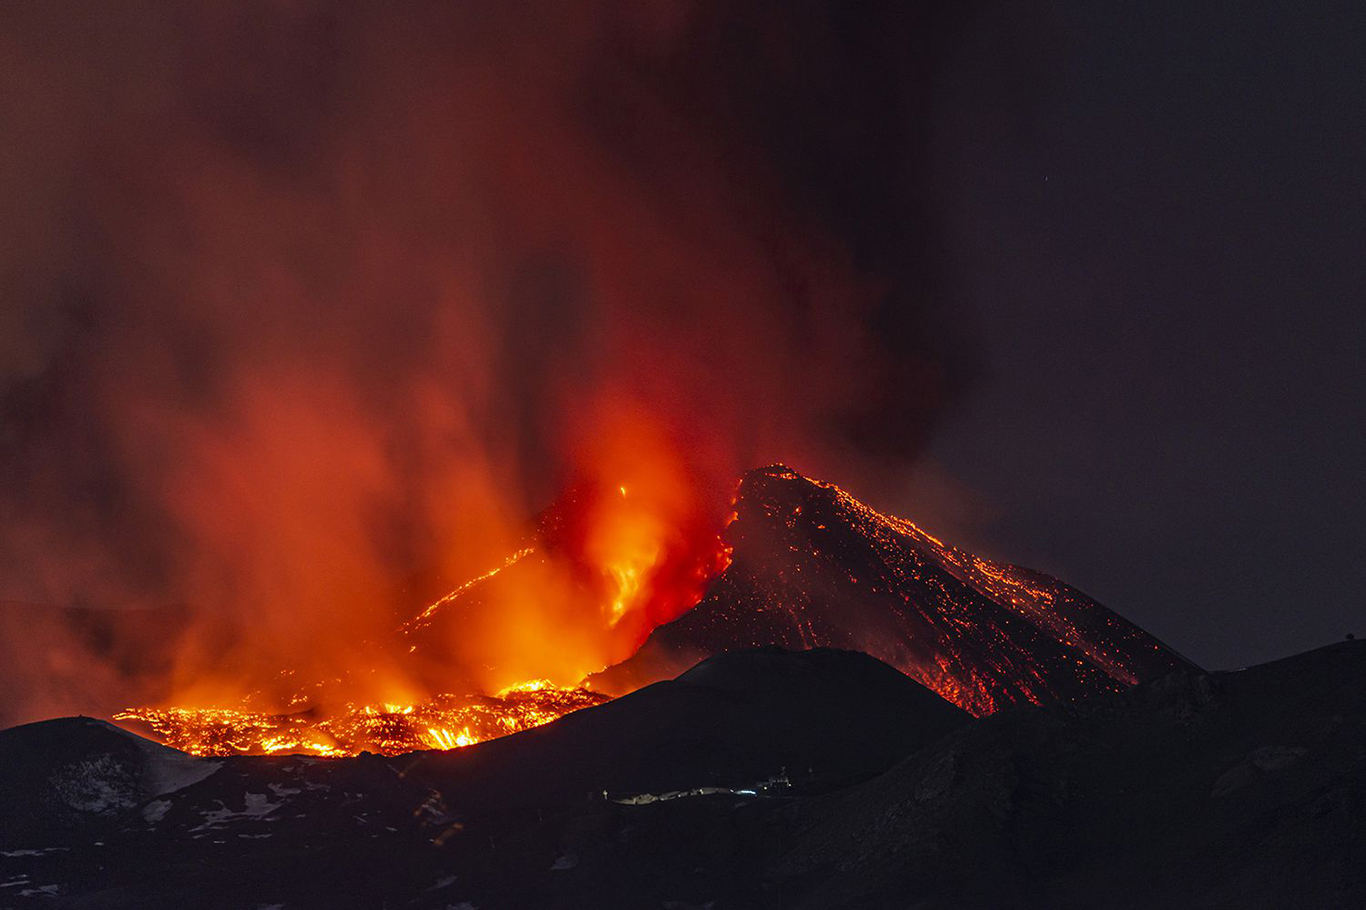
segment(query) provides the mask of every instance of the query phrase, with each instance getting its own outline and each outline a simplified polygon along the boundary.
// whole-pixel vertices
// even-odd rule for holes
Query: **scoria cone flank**
[[[700,603],[679,618],[655,630],[634,657],[591,678],[592,684],[607,691],[621,691],[674,675],[704,656],[726,650],[766,645],[797,649],[828,647],[864,651],[895,666],[974,715],[988,714],[1013,704],[1072,701],[1100,692],[1116,690],[1191,665],[1148,633],[1073,588],[1041,572],[987,560],[945,544],[908,521],[876,512],[836,486],[811,480],[780,464],[748,472],[739,486],[734,517],[724,536],[733,548],[732,564],[714,580]]]

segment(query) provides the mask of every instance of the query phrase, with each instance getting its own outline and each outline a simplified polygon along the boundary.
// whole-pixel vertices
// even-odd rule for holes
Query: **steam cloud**
[[[0,243],[0,608],[0,722],[104,705],[103,698],[182,687],[209,665],[324,670],[421,604],[429,585],[487,569],[510,551],[523,520],[578,477],[626,472],[642,457],[668,460],[700,490],[724,490],[736,471],[782,457],[819,472],[825,460],[860,454],[912,458],[971,377],[937,262],[924,168],[935,67],[969,12],[889,3],[517,2],[507,4],[274,2],[12,3],[0,15],[0,194],[6,213]],[[109,610],[175,605],[191,611],[144,612],[136,634],[107,628]],[[178,639],[170,666],[151,661],[146,640]],[[77,623],[45,605],[92,608]]]

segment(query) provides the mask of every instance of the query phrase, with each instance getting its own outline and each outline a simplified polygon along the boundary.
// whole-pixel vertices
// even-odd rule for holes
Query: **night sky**
[[[1366,13],[1360,3],[1076,3],[987,15],[944,89],[938,148],[941,200],[951,225],[954,269],[986,367],[980,385],[932,446],[932,460],[967,488],[957,506],[979,524],[967,536],[993,552],[1057,573],[1206,666],[1239,667],[1366,631],[1362,460],[1366,372],[1362,352],[1366,273]],[[999,59],[1010,55],[1024,33],[1046,48],[1050,65],[1014,97],[1000,93]]]
[[[0,152],[0,199],[8,210],[0,256],[0,601],[97,606],[219,600],[208,614],[287,603],[292,618],[271,639],[302,640],[355,590],[380,603],[439,561],[452,578],[487,567],[507,541],[487,528],[546,505],[632,407],[686,454],[679,473],[713,482],[761,462],[788,461],[983,554],[1054,572],[1209,668],[1244,666],[1366,631],[1362,615],[1362,305],[1366,295],[1366,11],[1360,3],[875,3],[631,4],[586,0],[478,9],[439,4],[132,4],[120,10],[77,2],[6,11],[0,21],[0,111],[11,137]]]

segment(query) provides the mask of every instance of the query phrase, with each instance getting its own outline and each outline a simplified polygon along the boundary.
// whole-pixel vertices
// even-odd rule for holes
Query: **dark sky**
[[[1363,306],[1366,302],[1366,8],[1357,3],[1191,3],[1165,2],[1069,3],[986,15],[944,91],[938,144],[941,202],[952,226],[951,255],[984,364],[982,383],[932,447],[933,458],[978,502],[971,540],[1002,556],[1052,570],[1208,667],[1242,666],[1366,631],[1363,474]],[[1033,35],[1050,63],[1017,99],[1001,90],[1000,61],[1016,52],[1021,34]]]

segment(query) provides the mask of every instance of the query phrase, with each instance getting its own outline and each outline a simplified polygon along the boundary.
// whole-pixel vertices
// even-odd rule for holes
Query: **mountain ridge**
[[[795,649],[826,646],[864,651],[896,667],[976,716],[1012,705],[1075,700],[1195,666],[1142,629],[1068,585],[1041,572],[981,558],[949,546],[907,520],[879,513],[836,486],[808,478],[780,463],[746,473],[738,486],[734,515],[723,536],[732,549],[730,565],[713,580],[700,602],[672,622],[657,627],[630,658],[589,677],[589,685],[611,693],[675,675],[701,658],[729,649],[775,645]]]

